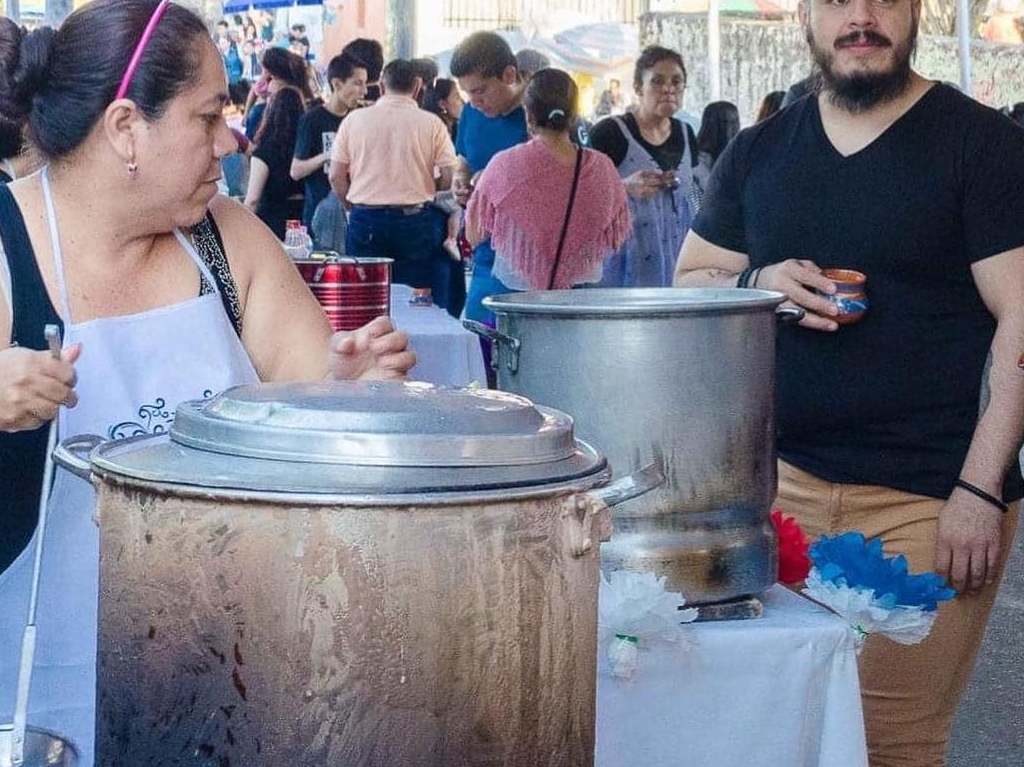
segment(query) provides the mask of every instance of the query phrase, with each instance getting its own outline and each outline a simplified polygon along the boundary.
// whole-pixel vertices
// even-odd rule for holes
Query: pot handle
[[[621,478],[604,487],[589,491],[588,495],[600,501],[605,505],[610,508],[642,495],[661,486],[665,483],[665,477],[660,467],[656,463],[652,463],[627,476]]]
[[[518,371],[521,340],[500,332],[482,323],[468,319],[462,321],[463,326],[469,331],[490,341],[500,348],[501,344],[508,344],[508,351],[507,366],[509,371],[514,374]],[[495,354],[492,358],[492,367],[497,371],[499,355]]]
[[[806,314],[805,310],[795,305],[782,305],[777,308],[775,312],[776,318],[780,324],[793,324],[798,322],[803,319]]]
[[[87,456],[93,449],[106,441],[103,437],[91,434],[74,436],[63,441],[54,447],[53,458],[55,463],[79,477],[91,483],[93,479],[91,464]]]

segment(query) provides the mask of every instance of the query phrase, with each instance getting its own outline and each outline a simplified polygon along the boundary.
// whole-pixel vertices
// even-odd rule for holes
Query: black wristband
[[[967,491],[997,508],[1003,513],[1008,513],[1008,505],[1001,500],[972,484],[959,477],[955,482],[955,486]]]
[[[754,270],[751,266],[740,272],[737,281],[737,288],[747,288],[749,283],[750,276]]]
[[[760,276],[763,267],[757,267],[749,280],[749,287],[753,288],[757,288],[757,282]]]

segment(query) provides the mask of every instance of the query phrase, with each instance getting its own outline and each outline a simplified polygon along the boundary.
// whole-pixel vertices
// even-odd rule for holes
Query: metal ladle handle
[[[36,645],[36,620],[41,567],[48,513],[48,506],[52,484],[54,463],[51,457],[57,440],[59,411],[49,426],[39,507],[31,591],[27,621],[22,640],[13,724],[11,748],[11,762],[16,767],[24,764],[24,754],[27,725],[27,713]],[[43,328],[51,356],[59,361],[62,347],[60,329],[57,325],[49,324]]]

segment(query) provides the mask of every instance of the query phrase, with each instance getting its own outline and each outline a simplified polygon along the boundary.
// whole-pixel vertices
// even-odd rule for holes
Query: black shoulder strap
[[[238,335],[241,336],[242,328],[242,316],[237,286],[231,273],[221,234],[211,213],[208,212],[205,218],[191,229],[191,233],[193,242],[200,257],[209,269],[216,283],[225,311]]]
[[[548,284],[548,290],[552,290],[554,285],[562,254],[565,240],[567,233],[574,205],[585,149],[577,147],[574,173],[570,195],[566,212]]]
[[[63,322],[50,300],[40,272],[22,214],[12,193],[6,185],[0,184],[0,234],[11,280],[11,298],[13,321],[11,341],[22,347],[38,350],[48,349],[43,327],[47,324],[57,324],[63,332]]]

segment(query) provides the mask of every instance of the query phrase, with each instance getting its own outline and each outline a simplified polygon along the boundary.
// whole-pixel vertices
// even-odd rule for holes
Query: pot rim
[[[586,288],[570,290],[524,292],[491,296],[484,299],[484,306],[498,314],[528,314],[571,317],[590,316],[637,317],[748,313],[774,310],[785,300],[785,296],[779,292],[756,289],[722,288]]]
[[[611,481],[612,471],[605,460],[592,473],[572,479],[548,484],[478,490],[384,494],[353,494],[268,491],[173,483],[143,479],[100,467],[93,461],[93,475],[99,482],[116,487],[150,491],[158,494],[213,501],[256,502],[297,507],[319,507],[330,506],[364,508],[397,507],[438,507],[461,506],[476,503],[501,503],[533,500],[556,496],[577,494],[602,487]]]

